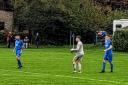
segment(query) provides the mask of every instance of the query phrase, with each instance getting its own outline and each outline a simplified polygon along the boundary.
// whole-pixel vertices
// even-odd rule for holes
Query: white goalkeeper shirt
[[[80,41],[77,43],[77,49],[76,47],[77,51],[76,54],[79,55],[84,55],[83,43]]]

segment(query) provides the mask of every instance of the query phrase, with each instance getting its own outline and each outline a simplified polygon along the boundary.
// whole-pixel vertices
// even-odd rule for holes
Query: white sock
[[[76,63],[73,63],[74,70],[76,70]]]
[[[81,63],[78,63],[78,70],[81,71]]]

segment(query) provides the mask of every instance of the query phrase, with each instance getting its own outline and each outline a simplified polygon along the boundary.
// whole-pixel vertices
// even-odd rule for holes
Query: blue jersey
[[[105,49],[111,48],[109,47],[112,45],[112,41],[110,40],[105,40]],[[108,50],[107,50],[106,54],[112,54],[112,49]]]
[[[19,39],[18,38],[15,42],[15,47],[16,51],[19,50],[21,50],[23,46],[23,41]]]

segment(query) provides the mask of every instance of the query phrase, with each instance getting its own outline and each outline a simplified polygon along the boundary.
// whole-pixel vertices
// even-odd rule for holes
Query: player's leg
[[[81,73],[82,65],[81,66],[82,54],[79,58],[78,56],[77,62],[76,60],[78,67],[79,73]]]
[[[20,59],[20,57],[18,56],[16,57],[18,64],[18,65],[19,70],[22,66]]]
[[[77,61],[78,69],[78,73],[81,73],[81,62],[79,61]]]
[[[113,64],[114,63],[110,62],[109,61],[110,65],[111,72],[113,72]]]
[[[113,72],[113,67],[112,58],[112,54],[110,54],[109,57],[108,62],[109,60],[111,72]]]
[[[19,70],[22,66],[20,58],[21,54],[20,51],[17,51],[16,56],[17,61],[18,65]]]
[[[26,48],[28,48],[28,43],[26,43]]]
[[[27,48],[27,43],[25,43],[25,48]]]
[[[74,57],[72,63],[73,61],[73,67],[75,73],[76,71],[76,63],[77,65],[76,60],[76,56]]]
[[[107,56],[108,56],[105,52],[104,58],[102,64],[102,69],[100,73],[104,73],[105,72],[106,64],[107,59],[108,61]]]
[[[37,48],[39,48],[39,42],[37,40],[36,43]]]
[[[103,59],[102,68],[101,73],[104,73],[105,71],[106,63],[106,59]]]
[[[24,42],[23,47],[26,48],[26,43],[25,44]]]
[[[25,48],[28,48],[26,46],[26,42],[25,44]]]

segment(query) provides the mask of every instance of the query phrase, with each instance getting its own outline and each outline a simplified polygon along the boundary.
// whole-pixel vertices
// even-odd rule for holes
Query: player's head
[[[15,39],[19,40],[17,39],[20,39],[20,35],[16,35],[15,38]]]
[[[12,34],[12,32],[9,32],[9,34]]]
[[[109,34],[108,34],[105,36],[105,40],[110,40],[110,38],[111,38]]]
[[[29,37],[26,36],[25,38],[27,39]]]
[[[77,42],[81,40],[81,36],[77,35],[79,36],[76,36],[76,42]]]
[[[102,35],[102,31],[100,31],[99,30],[98,35]]]

